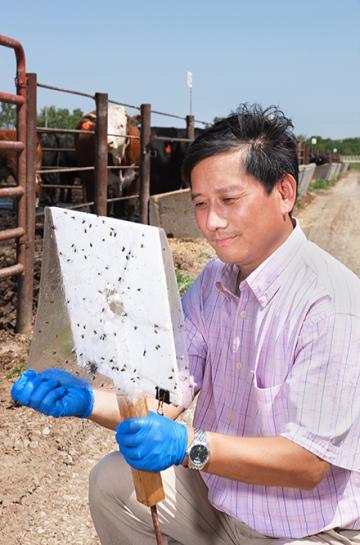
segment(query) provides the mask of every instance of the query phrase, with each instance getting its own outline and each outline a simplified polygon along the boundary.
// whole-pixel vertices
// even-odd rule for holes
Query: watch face
[[[209,454],[208,449],[205,445],[199,444],[197,444],[192,447],[189,453],[189,456],[191,460],[194,464],[200,464],[204,463],[207,459]]]

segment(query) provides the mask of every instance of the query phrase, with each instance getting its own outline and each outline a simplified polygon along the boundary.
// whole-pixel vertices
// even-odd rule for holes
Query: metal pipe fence
[[[148,212],[150,193],[150,167],[146,163],[151,161],[150,149],[153,142],[159,141],[185,143],[189,144],[195,137],[195,121],[204,124],[207,123],[196,119],[193,115],[181,116],[156,110],[152,110],[151,105],[147,105],[144,111],[143,105],[139,106],[111,99],[104,95],[103,102],[107,104],[114,104],[140,111],[141,129],[140,137],[135,135],[116,133],[107,133],[106,137],[123,137],[128,140],[140,140],[141,152],[140,165],[105,165],[105,152],[103,147],[102,155],[98,162],[98,169],[95,164],[91,167],[48,167],[37,170],[37,174],[56,174],[91,171],[95,171],[95,209],[97,213],[106,214],[104,201],[100,206],[97,199],[104,199],[105,189],[107,185],[107,175],[104,171],[125,171],[130,170],[139,171],[140,181],[140,190],[136,198],[132,195],[110,199],[106,199],[107,203],[138,198],[140,199],[140,216],[144,222],[148,223]],[[162,136],[151,133],[151,114],[165,116],[175,119],[180,119],[186,122],[186,137]],[[72,129],[45,127],[37,127],[38,133],[79,134],[93,134],[97,140],[96,151],[100,145],[105,146],[105,130],[99,140],[99,131],[97,122],[97,130]],[[96,101],[97,97],[104,94],[95,93],[95,95],[62,87],[54,86],[38,82],[37,86],[45,89],[73,94],[90,98]],[[45,184],[50,189],[70,189],[68,184]],[[56,151],[60,153],[66,150],[61,148],[44,148],[44,151]],[[144,133],[148,134],[147,138],[142,143],[142,137]],[[98,119],[98,105],[95,112]],[[146,115],[141,114],[146,111]],[[75,148],[66,148],[71,150]],[[82,186],[73,186],[77,188]],[[101,172],[99,175],[99,167]]]
[[[9,198],[17,200],[17,227],[0,231],[0,241],[15,239],[17,244],[17,259],[15,264],[0,269],[0,278],[6,278],[16,274],[18,278],[18,288],[16,330],[24,333],[31,330],[36,218],[41,218],[44,214],[42,210],[36,210],[35,197],[36,180],[39,175],[52,174],[94,172],[95,195],[93,199],[83,199],[87,202],[67,204],[67,208],[72,210],[92,207],[97,214],[106,216],[108,204],[138,200],[140,204],[140,218],[143,223],[149,222],[150,177],[151,145],[157,141],[189,144],[195,138],[195,123],[207,125],[207,122],[195,119],[193,115],[182,116],[153,109],[150,104],[135,105],[111,99],[106,93],[97,93],[93,94],[38,82],[36,74],[26,74],[24,50],[19,42],[10,38],[0,35],[0,45],[13,49],[16,57],[16,94],[0,93],[0,102],[16,105],[17,109],[16,141],[0,141],[0,150],[10,151],[17,154],[17,186],[0,187],[0,198]],[[37,92],[39,88],[88,98],[95,101],[96,130],[87,130],[79,128],[71,129],[60,127],[37,127]],[[94,166],[74,166],[50,165],[36,168],[36,154],[38,139],[41,133],[48,134],[71,135],[75,138],[85,134],[94,136],[96,144]],[[118,105],[139,111],[140,125],[140,136],[132,134],[107,133],[108,104]],[[123,137],[127,142],[140,141],[140,164],[125,165],[108,165],[108,137]],[[108,172],[127,172],[131,170],[139,177],[140,182],[134,194],[108,197]],[[151,125],[152,114],[185,121],[185,137],[152,135]],[[55,153],[76,152],[76,148],[68,145],[62,147],[58,145],[54,147],[43,146],[42,153]],[[62,189],[67,190],[82,189],[81,185],[50,183],[43,186],[52,189]]]
[[[162,141],[179,142],[186,142],[190,143],[193,139],[188,138],[174,137],[168,136],[170,137],[158,136],[154,136],[153,135],[152,140]]]
[[[99,146],[103,146],[102,155],[98,160],[98,170],[95,165],[87,167],[56,167],[50,166],[36,170],[36,174],[56,174],[76,172],[95,171],[95,188],[100,188],[94,202],[96,211],[102,215],[106,214],[105,205],[103,201],[99,206],[98,198],[111,202],[115,201],[106,199],[107,187],[107,183],[105,169],[121,171],[130,169],[139,170],[139,167],[128,166],[124,165],[107,165],[107,154],[103,140],[109,136],[119,137],[123,137],[128,140],[140,140],[140,137],[128,134],[115,133],[104,133],[101,138],[101,142],[97,141],[96,150],[99,150]],[[97,130],[72,129],[44,127],[37,127],[37,133],[64,134],[91,134],[97,136]],[[92,98],[96,101],[97,97],[103,95],[97,93],[93,95],[45,84],[38,84],[38,87],[75,94]],[[45,187],[51,189],[72,189],[82,187],[80,186],[70,186],[67,184],[46,184]],[[75,148],[44,148],[43,151],[57,152],[72,151],[76,151]],[[117,104],[124,105],[125,103],[109,100],[106,94],[103,99],[106,109],[109,102]],[[127,200],[135,198],[131,195],[116,200]],[[131,104],[126,106],[136,108]],[[97,172],[100,167],[101,173]],[[99,127],[99,123],[97,123],[97,128]]]
[[[76,95],[93,99],[95,99],[95,95],[93,95],[86,93],[59,87],[45,84],[38,82],[37,87],[46,89],[56,91],[67,93],[74,95]]]
[[[15,238],[16,242],[16,264],[0,269],[0,278],[6,278],[13,275],[17,275],[17,298],[16,331],[26,334],[31,328],[32,310],[33,274],[33,243],[35,235],[31,218],[32,213],[29,207],[29,199],[34,188],[30,188],[26,179],[27,165],[26,132],[27,122],[26,118],[27,102],[27,89],[25,52],[20,42],[6,36],[0,35],[0,46],[8,47],[14,51],[16,59],[16,94],[0,93],[0,101],[17,105],[16,122],[16,142],[3,141],[0,149],[17,152],[17,187],[12,189],[1,188],[0,193],[17,200],[17,227],[15,231],[10,229],[2,231],[3,240]]]

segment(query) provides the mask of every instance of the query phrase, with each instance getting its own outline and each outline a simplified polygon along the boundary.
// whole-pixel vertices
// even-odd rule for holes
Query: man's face
[[[282,181],[278,182],[269,196],[257,179],[245,173],[242,166],[241,155],[246,152],[237,150],[216,155],[203,160],[194,167],[191,174],[192,196],[195,207],[195,217],[199,227],[221,260],[227,263],[237,264],[240,268],[242,280],[248,275],[286,240],[293,228],[288,212],[292,209],[294,199],[289,199]]]

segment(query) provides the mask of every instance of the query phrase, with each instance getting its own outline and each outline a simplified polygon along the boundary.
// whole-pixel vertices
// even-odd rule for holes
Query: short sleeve
[[[185,321],[187,340],[187,348],[189,357],[190,375],[192,376],[195,386],[195,394],[201,389],[203,380],[204,369],[206,361],[207,353],[206,332],[203,320],[202,286],[203,276],[201,274],[194,284],[186,292],[182,298],[182,303]]]
[[[305,321],[297,344],[294,365],[284,385],[288,417],[288,421],[281,435],[295,442],[331,464],[349,470],[360,471],[360,320],[358,316],[337,313],[317,320]]]

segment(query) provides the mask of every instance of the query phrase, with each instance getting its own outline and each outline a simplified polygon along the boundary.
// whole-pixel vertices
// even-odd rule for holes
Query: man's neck
[[[274,245],[271,251],[258,262],[248,267],[239,268],[239,270],[236,281],[235,293],[238,295],[240,294],[240,283],[244,280],[258,267],[280,247],[288,238],[296,227],[296,221],[291,217],[287,215],[287,222],[286,229],[284,229],[283,236],[279,238],[278,242]]]

